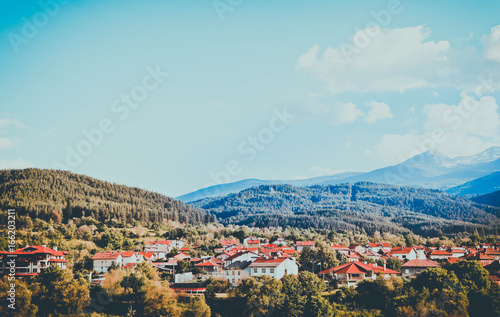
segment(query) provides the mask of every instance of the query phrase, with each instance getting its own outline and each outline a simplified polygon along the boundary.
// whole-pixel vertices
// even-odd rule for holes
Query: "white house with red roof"
[[[450,252],[446,250],[433,250],[429,255],[429,259],[432,260],[444,260],[449,258],[453,256],[454,255]]]
[[[304,248],[309,247],[307,248],[314,249],[315,249],[315,241],[296,241],[295,245],[295,249],[300,252],[302,252]]]
[[[337,281],[339,286],[356,287],[358,282],[368,279],[375,280],[377,275],[382,275],[386,277],[399,274],[398,271],[391,270],[386,268],[385,264],[382,266],[378,266],[375,264],[365,264],[356,260],[355,262],[351,262],[326,270],[320,272],[319,274],[323,275],[323,278],[330,276],[329,277]]]
[[[415,277],[422,272],[428,269],[429,268],[435,268],[440,266],[437,262],[430,260],[424,260],[414,259],[402,264],[402,276],[407,278],[411,278]]]
[[[349,252],[349,248],[345,246],[335,243],[331,245],[332,249],[336,251],[341,252],[344,254],[350,253]]]
[[[369,250],[375,253],[377,253],[381,250],[391,251],[391,247],[389,243],[381,242],[377,242],[375,243],[369,243],[367,247],[368,249]]]
[[[400,259],[401,261],[412,260],[418,259],[417,258],[417,254],[414,248],[412,247],[397,247],[392,249],[390,253],[388,253],[389,256]]]
[[[14,270],[14,275],[17,277],[21,277],[37,275],[41,272],[41,270],[50,266],[51,265],[55,265],[63,269],[67,269],[66,262],[67,264],[66,256],[70,252],[62,251],[58,251],[57,247],[49,248],[44,245],[40,246],[27,246],[23,248],[15,250],[14,252],[2,251],[0,253],[2,259],[1,274],[8,274]],[[12,259],[16,259],[13,262]]]
[[[106,252],[102,252],[96,253],[93,257],[93,268],[94,272],[100,273],[104,273],[108,272],[109,267],[113,265],[114,262],[115,266],[122,266],[123,260],[122,256],[119,251],[108,251]]]
[[[297,262],[290,258],[286,257],[276,257],[270,258],[262,257],[257,259],[249,265],[247,269],[250,277],[258,276],[267,275],[279,280],[286,274],[291,275],[298,275],[298,266]]]
[[[144,248],[144,252],[153,252],[156,256],[157,258],[162,259],[160,258],[165,258],[168,253],[173,249],[176,248],[177,250],[181,249],[184,245],[184,242],[180,240],[154,240],[156,241],[151,241],[146,244]]]

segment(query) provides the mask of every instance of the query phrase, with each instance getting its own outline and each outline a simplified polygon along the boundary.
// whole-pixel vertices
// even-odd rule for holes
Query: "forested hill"
[[[280,226],[311,227],[340,230],[364,229],[370,232],[377,231],[404,232],[410,230],[416,233],[426,235],[439,235],[478,230],[495,233],[499,226],[500,208],[481,205],[464,198],[458,197],[436,190],[361,182],[353,185],[345,184],[324,186],[296,187],[289,185],[265,185],[252,188],[222,197],[208,198],[191,203],[193,206],[201,208],[217,216],[220,222],[227,224],[231,223],[262,227],[269,226]]]
[[[214,219],[205,213],[174,199],[152,192],[137,188],[114,184],[89,177],[65,171],[37,169],[26,169],[22,170],[0,170],[0,210],[15,209],[18,216],[29,214],[32,219],[39,218],[46,220],[59,216],[65,221],[73,217],[91,217],[99,221],[108,221],[113,219],[119,222],[133,223],[137,221],[159,221],[163,219],[172,220],[189,223],[206,223]],[[53,210],[58,211],[55,216]]]

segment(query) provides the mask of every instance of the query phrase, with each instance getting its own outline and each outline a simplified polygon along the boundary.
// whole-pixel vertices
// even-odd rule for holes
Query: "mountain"
[[[54,210],[66,221],[74,217],[88,217],[100,222],[113,221],[132,224],[136,221],[147,222],[151,221],[172,220],[188,223],[205,223],[215,219],[203,212],[172,198],[156,193],[137,188],[114,184],[89,177],[64,171],[37,169],[26,169],[22,170],[0,170],[0,210],[15,209],[18,217],[27,215],[34,219],[39,218],[48,220],[54,217]]]
[[[481,204],[488,205],[498,207],[500,207],[500,190],[494,192],[472,198],[470,199],[476,202]]]
[[[271,180],[247,179],[236,182],[216,185],[201,189],[175,198],[186,203],[210,197],[224,196],[233,193],[237,193],[245,189],[262,185],[285,184],[289,184],[295,186],[308,186],[325,183],[336,183],[346,178],[358,175],[363,173],[349,172],[306,179],[292,180]]]
[[[426,236],[436,236],[467,231],[472,232],[479,229],[485,232],[495,233],[499,226],[500,208],[480,205],[467,199],[451,195],[438,190],[362,182],[351,185],[347,184],[302,187],[296,187],[289,185],[263,185],[225,196],[206,198],[189,204],[202,209],[216,216],[221,223],[265,227],[269,226],[315,228],[334,230],[365,230],[369,233],[376,231],[397,233],[412,232]]]
[[[461,196],[472,195],[482,195],[490,193],[500,189],[500,171],[480,178],[470,181],[459,186],[454,187],[447,190],[447,192],[452,194]]]
[[[378,169],[365,173],[350,172],[301,180],[268,180],[248,179],[233,183],[221,184],[196,191],[176,198],[184,202],[190,202],[210,197],[223,196],[256,186],[276,184],[289,184],[295,186],[330,185],[345,183],[353,183],[366,181],[370,182],[386,184],[402,185],[445,190],[457,186],[500,170],[500,147],[492,147],[476,155],[450,158],[435,150],[431,150],[415,156],[399,164]]]

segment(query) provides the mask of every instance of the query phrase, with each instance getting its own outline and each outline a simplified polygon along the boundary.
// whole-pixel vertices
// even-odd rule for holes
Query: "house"
[[[489,256],[492,257],[496,260],[500,260],[500,251],[492,248],[487,248],[484,253]]]
[[[256,259],[260,257],[258,254],[251,251],[243,251],[245,252],[240,252],[233,255],[224,260],[224,266],[228,266],[237,261],[242,262],[250,261],[251,262],[255,261]]]
[[[444,260],[449,258],[453,256],[453,254],[445,250],[433,250],[429,255],[429,259],[432,260]]]
[[[417,259],[417,254],[414,248],[412,247],[406,247],[404,248],[400,247],[396,247],[398,248],[393,248],[390,253],[388,253],[389,256],[400,259],[402,261],[409,260],[413,260]]]
[[[300,252],[302,252],[305,247],[307,247],[311,249],[315,249],[315,241],[296,241],[295,245],[295,249]]]
[[[70,252],[62,251],[58,251],[57,247],[49,248],[44,245],[40,246],[27,246],[12,252],[4,251],[0,251],[0,256],[2,259],[2,263],[0,269],[0,274],[4,275],[14,273],[14,277],[21,277],[38,275],[42,269],[46,268],[52,265],[55,265],[63,269],[67,269],[66,262],[67,264],[66,256]],[[11,259],[15,259],[15,261],[11,262]],[[14,263],[12,267],[10,263]]]
[[[274,240],[274,244],[280,246],[287,246],[287,242],[282,238],[278,238],[275,242]]]
[[[156,240],[147,243],[144,248],[144,252],[153,252],[158,259],[165,258],[168,253],[173,249],[176,248],[177,250],[181,249],[184,245],[184,242],[179,240]]]
[[[482,264],[480,265],[486,266],[494,262],[495,260],[495,258],[486,254],[487,253],[481,252],[474,252],[476,253],[471,253],[463,258],[463,259],[468,260],[473,260],[477,261]]]
[[[374,251],[369,250],[368,251],[362,254],[359,255],[362,257],[364,257],[375,260],[379,259],[383,256],[381,254],[373,252]]]
[[[359,261],[361,260],[361,256],[357,253],[356,252],[352,252],[352,253],[345,254],[346,257],[348,262],[352,262]]]
[[[381,250],[391,251],[391,247],[388,243],[382,242],[378,242],[376,243],[369,243],[368,246],[368,250],[373,251],[371,252],[377,253]]]
[[[231,245],[237,245],[239,244],[239,240],[235,239],[229,239],[225,240],[222,240],[221,239],[220,244],[224,247]]]
[[[210,259],[197,264],[194,266],[203,270],[203,272],[210,274],[215,272],[221,272],[222,270],[222,266],[214,261],[214,259]]]
[[[352,252],[359,253],[359,254],[364,253],[368,250],[364,245],[360,244],[353,244],[349,246],[349,250]]]
[[[429,268],[432,268],[439,267],[439,264],[437,262],[430,260],[422,260],[414,259],[402,264],[402,276],[407,278],[411,278],[415,277],[422,272]]]
[[[181,253],[183,252],[179,253],[172,258],[178,261],[182,261],[181,260],[185,261],[189,261],[191,258],[191,256],[190,256],[185,253]]]
[[[224,270],[225,275],[224,276],[225,279],[228,280],[231,285],[236,286],[240,284],[242,280],[243,280],[251,275],[250,274],[249,270],[247,270],[248,266],[253,262],[250,261],[236,261],[231,264],[225,267]]]
[[[349,248],[339,244],[334,243],[334,244],[331,245],[332,249],[338,252],[341,252],[345,254],[349,253]]]
[[[280,257],[268,258],[262,257],[257,259],[252,263],[248,267],[250,277],[258,276],[267,275],[277,279],[281,279],[284,275],[289,274],[294,275],[298,275],[298,266],[297,262],[289,258],[285,257]]]
[[[255,246],[260,247],[260,240],[253,236],[249,236],[243,240],[243,246],[248,248],[250,247],[254,248]]]
[[[356,287],[359,282],[366,279],[370,279],[374,280],[376,277],[375,269],[372,267],[358,261],[354,261],[326,270],[320,272],[319,274],[323,275],[323,278],[329,277],[333,280],[337,281],[338,286],[344,286],[349,287],[351,286]]]
[[[116,266],[122,266],[122,255],[117,251],[106,251],[108,252],[104,252],[96,253],[93,257],[93,268],[94,272],[101,273],[109,272],[108,271],[109,267],[113,266],[113,262]]]

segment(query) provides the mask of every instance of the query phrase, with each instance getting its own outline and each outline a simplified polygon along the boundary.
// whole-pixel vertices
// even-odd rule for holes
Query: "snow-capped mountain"
[[[345,173],[300,180],[270,180],[248,179],[237,182],[217,185],[196,191],[176,198],[184,202],[190,202],[209,197],[223,196],[231,193],[235,193],[254,186],[276,184],[288,184],[296,186],[331,185],[342,183],[354,183],[364,181],[379,183],[411,186],[444,190],[461,185],[472,180],[500,171],[500,147],[492,147],[476,155],[450,158],[436,150],[430,150],[415,156],[399,164],[378,169],[365,173]]]

